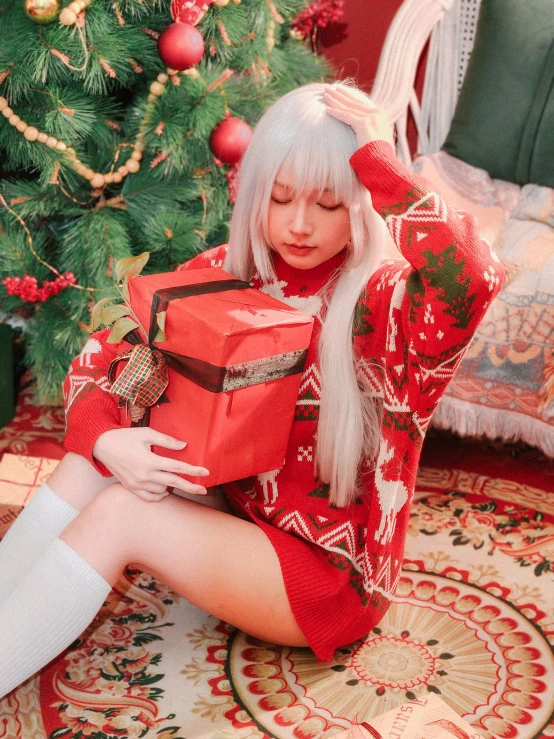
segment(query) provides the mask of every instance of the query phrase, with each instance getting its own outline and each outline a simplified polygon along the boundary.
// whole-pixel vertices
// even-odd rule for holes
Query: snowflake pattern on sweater
[[[376,141],[355,152],[350,162],[374,201],[404,259],[384,261],[368,282],[354,315],[353,338],[359,373],[363,373],[382,412],[380,444],[375,464],[361,465],[362,494],[346,509],[329,504],[329,487],[314,477],[313,461],[321,388],[317,346],[321,327],[317,317],[301,384],[284,467],[224,487],[234,511],[263,528],[278,554],[291,607],[316,656],[329,661],[335,649],[366,634],[381,619],[392,599],[400,574],[410,506],[421,445],[432,414],[503,279],[503,267],[486,243],[479,239],[474,218],[449,208],[436,194],[425,191],[425,184],[400,164],[388,144]],[[104,475],[108,472],[92,458],[92,448],[99,433],[117,426],[114,399],[105,392],[105,372],[118,348],[105,343],[105,333],[99,332],[90,339],[101,344],[101,352],[84,352],[74,362],[65,384],[68,426],[66,448],[87,457]],[[276,282],[264,285],[254,277],[251,284],[296,308],[315,316],[322,304],[318,292],[345,257],[342,253],[314,270],[295,270],[275,255]],[[225,246],[200,254],[181,269],[223,265]]]

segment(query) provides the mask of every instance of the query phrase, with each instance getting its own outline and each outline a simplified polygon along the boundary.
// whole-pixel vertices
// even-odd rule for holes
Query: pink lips
[[[316,247],[306,245],[286,244],[285,245],[293,254],[297,254],[306,253],[316,248]]]

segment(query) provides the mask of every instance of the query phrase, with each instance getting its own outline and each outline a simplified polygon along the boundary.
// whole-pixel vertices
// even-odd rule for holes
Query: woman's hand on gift
[[[153,502],[161,500],[169,494],[166,488],[175,487],[189,493],[203,495],[207,493],[206,488],[178,476],[181,474],[193,477],[209,475],[208,469],[155,454],[150,450],[152,445],[174,450],[181,450],[186,446],[185,442],[147,427],[135,428],[112,429],[100,435],[93,448],[93,456],[110,470],[126,488],[144,500]]]
[[[339,88],[329,85],[324,95],[323,101],[327,106],[327,114],[350,126],[355,132],[358,148],[376,140],[383,140],[394,146],[393,128],[387,117],[379,107],[375,105],[369,100],[365,100],[354,91],[343,87]]]

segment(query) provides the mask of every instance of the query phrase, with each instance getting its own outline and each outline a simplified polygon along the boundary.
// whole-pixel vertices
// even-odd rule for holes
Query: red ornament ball
[[[245,152],[249,144],[253,134],[252,130],[246,122],[239,118],[229,117],[220,122],[211,133],[209,143],[212,151],[216,157],[226,164],[231,165],[237,164]]]
[[[166,66],[177,71],[183,71],[192,68],[200,61],[204,53],[204,41],[200,32],[193,26],[185,23],[175,22],[166,27],[161,33],[158,39],[158,54]]]

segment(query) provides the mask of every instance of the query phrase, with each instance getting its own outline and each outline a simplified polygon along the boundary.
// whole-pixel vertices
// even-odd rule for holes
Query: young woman
[[[244,160],[229,244],[199,255],[183,268],[219,266],[316,318],[284,467],[224,487],[232,512],[219,511],[167,492],[172,485],[200,498],[207,490],[177,475],[203,475],[203,469],[151,453],[151,444],[179,450],[186,444],[187,428],[178,441],[148,428],[121,429],[115,396],[108,394],[107,369],[118,348],[105,342],[107,332],[95,333],[73,364],[65,384],[68,454],[11,528],[0,548],[0,696],[7,693],[69,645],[93,619],[124,567],[134,563],[201,608],[259,638],[283,645],[310,646],[319,658],[330,661],[335,649],[366,635],[385,614],[398,579],[419,453],[429,418],[502,279],[503,267],[477,235],[473,219],[450,210],[395,158],[390,124],[366,95],[339,83],[310,85],[291,92],[275,104],[260,121]],[[386,226],[406,260],[383,260]]]

